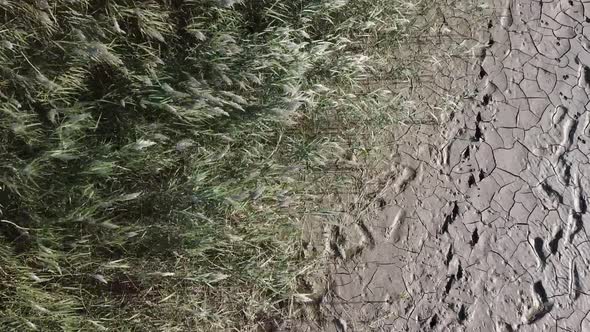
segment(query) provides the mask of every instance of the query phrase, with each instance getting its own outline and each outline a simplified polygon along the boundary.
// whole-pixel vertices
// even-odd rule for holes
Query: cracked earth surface
[[[361,221],[352,220],[350,227],[342,227],[341,242],[328,237],[327,246],[340,253],[341,261],[332,268],[330,286],[320,305],[334,318],[323,330],[358,331],[590,331],[590,238],[586,228],[590,221],[587,205],[590,188],[590,1],[568,0],[489,1],[495,11],[483,36],[484,44],[470,68],[440,77],[448,87],[457,84],[473,87],[463,106],[448,117],[441,136],[439,127],[424,125],[409,126],[396,135],[394,177],[377,212]]]

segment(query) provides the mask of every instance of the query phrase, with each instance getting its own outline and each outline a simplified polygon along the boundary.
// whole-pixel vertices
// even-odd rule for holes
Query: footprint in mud
[[[457,202],[454,202],[449,204],[452,208],[450,212],[446,214],[446,215],[440,229],[439,234],[442,234],[448,232],[448,227],[453,224],[453,223],[456,219],[459,213],[459,208]]]
[[[563,229],[559,226],[557,226],[554,230],[551,237],[547,243],[547,246],[549,251],[552,255],[556,254],[558,250],[559,242],[563,237]]]
[[[575,257],[573,257],[570,262],[569,267],[569,279],[568,296],[571,302],[575,301],[578,297],[581,290],[581,286],[580,279],[576,263],[575,262]]]
[[[438,323],[438,315],[436,313],[430,318],[428,326],[432,329],[434,329]]]
[[[393,191],[396,195],[400,193],[405,189],[409,182],[413,180],[414,179],[416,175],[416,171],[413,169],[409,167],[404,167],[400,175],[397,177],[392,185]]]
[[[445,285],[444,292],[445,295],[448,295],[450,290],[451,290],[452,286],[455,281],[456,276],[455,275],[451,275],[447,277],[447,281]]]
[[[479,239],[478,229],[476,227],[472,233],[471,238],[471,239],[470,243],[469,243],[471,247],[473,247],[478,243]]]
[[[506,0],[505,3],[504,7],[500,16],[500,24],[502,28],[506,29],[510,28],[513,24],[514,20],[513,21],[512,11],[511,7],[512,1],[508,1]]]
[[[535,187],[534,191],[544,207],[549,210],[555,210],[563,201],[563,197],[555,190],[544,180],[542,183]]]
[[[467,185],[468,183],[468,188],[469,188],[473,187],[476,183],[476,180],[474,175],[472,174],[470,174],[468,178]]]
[[[459,311],[457,315],[457,316],[459,323],[463,323],[467,318],[468,317],[467,308],[464,304],[461,304]]]
[[[574,211],[576,210],[570,209],[568,217],[566,227],[566,242],[569,243],[573,242],[574,238],[575,235],[581,230],[582,226],[581,215],[578,213]]]
[[[568,111],[566,107],[562,105],[557,105],[559,106],[555,107],[554,112],[552,116],[552,122],[554,126],[556,126],[561,123]]]
[[[333,320],[333,322],[336,329],[336,332],[347,332],[348,330],[348,325],[345,320],[341,318],[338,318]]]
[[[571,186],[572,199],[575,212],[579,214],[585,214],[587,210],[586,198],[580,182],[579,171],[575,170],[573,177],[573,182]]]
[[[546,257],[543,249],[543,245],[544,241],[539,237],[535,237],[533,240],[533,248],[535,256],[537,259],[537,268],[539,269],[543,269],[546,263]]]
[[[387,240],[391,239],[393,243],[397,243],[400,240],[401,232],[402,225],[405,219],[406,215],[405,211],[404,209],[400,209],[396,214],[392,221],[391,226],[387,228],[385,236],[386,241]]]
[[[522,321],[527,324],[531,324],[540,319],[549,312],[553,308],[553,304],[548,301],[547,294],[543,285],[541,281],[538,281],[533,284],[532,289],[532,306],[525,310]]]
[[[444,265],[448,267],[452,259],[454,254],[453,253],[453,246],[454,245],[450,244],[447,250],[445,257]]]

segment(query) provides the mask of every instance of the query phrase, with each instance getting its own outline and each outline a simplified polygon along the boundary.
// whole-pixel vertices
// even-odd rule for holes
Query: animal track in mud
[[[466,320],[467,316],[467,310],[465,305],[463,304],[461,304],[460,309],[458,313],[458,317],[459,323],[461,323]]]
[[[529,324],[533,323],[547,314],[553,308],[553,304],[548,301],[547,294],[543,285],[541,281],[538,281],[533,284],[532,291],[533,305],[528,310],[523,318],[525,323]]]
[[[486,106],[490,104],[489,103],[493,100],[492,99],[491,95],[487,94],[486,93],[483,97],[482,102],[482,106]]]
[[[399,241],[400,239],[400,233],[402,225],[405,219],[405,210],[401,209],[397,212],[397,213],[393,219],[392,224],[387,228],[385,237],[386,239],[390,239],[391,238],[394,243]]]
[[[472,248],[474,246],[478,243],[479,239],[478,229],[476,227],[472,233],[471,238],[470,244]]]
[[[448,276],[444,291],[444,293],[446,296],[449,292],[455,280],[456,276],[455,275],[451,275],[449,276]]]
[[[559,242],[563,237],[563,231],[561,227],[558,227],[554,232],[554,233],[548,243],[548,247],[551,254],[554,255],[556,254],[558,250]]]
[[[481,113],[478,112],[477,114],[475,126],[475,133],[472,140],[475,141],[480,141],[483,137],[482,131],[480,126],[481,120]]]
[[[463,276],[463,270],[461,264],[459,263],[456,274],[456,278],[457,280],[461,280]]]
[[[462,154],[462,160],[467,160],[469,158],[470,154],[470,148],[468,145],[464,150]]]
[[[480,66],[479,79],[482,79],[487,76],[487,73],[484,68]]]
[[[475,176],[472,174],[470,174],[468,178],[468,186],[471,187],[476,184]]]
[[[541,268],[545,266],[546,262],[546,257],[543,248],[543,241],[541,238],[537,237],[533,239],[533,246],[538,262],[538,267]]]
[[[537,187],[539,188],[536,192],[539,194],[541,202],[548,210],[555,209],[563,202],[563,197],[555,190],[551,186],[545,182],[543,182]]]
[[[452,206],[452,210],[445,217],[440,230],[440,234],[445,233],[448,231],[449,224],[450,225],[454,222],[457,217],[459,212],[459,208],[457,204],[457,202],[454,202],[450,204]]]
[[[581,216],[573,210],[570,210],[570,212],[568,216],[566,227],[567,227],[566,240],[569,244],[570,243],[574,240],[574,236],[580,231],[582,227],[581,226],[582,222],[581,221]]]
[[[380,210],[384,210],[387,205],[387,201],[385,199],[381,198],[380,197],[377,201],[378,206]]]
[[[429,326],[431,329],[435,328],[438,323],[438,315],[435,313],[431,318],[429,324]]]
[[[446,256],[444,261],[444,265],[447,266],[448,266],[453,257],[453,248],[452,243],[447,250]]]
[[[483,180],[485,177],[485,173],[484,171],[480,169],[479,172],[479,176],[478,174],[479,181]]]
[[[575,261],[575,258],[572,258],[569,265],[569,285],[568,294],[569,298],[571,301],[575,301],[578,297],[579,293],[581,289],[580,279],[579,275]]]

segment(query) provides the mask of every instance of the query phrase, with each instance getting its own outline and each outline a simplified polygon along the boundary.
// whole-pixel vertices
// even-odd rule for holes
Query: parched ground
[[[326,249],[332,254],[329,283],[318,307],[326,319],[309,330],[344,331],[590,331],[590,238],[586,228],[590,221],[587,205],[590,186],[590,111],[590,1],[570,0],[490,0],[489,24],[478,29],[465,29],[471,22],[460,14],[447,16],[440,27],[449,36],[458,35],[458,40],[479,40],[480,44],[470,48],[472,55],[433,57],[431,81],[416,94],[424,100],[442,98],[437,92],[463,93],[463,100],[445,120],[443,125],[405,124],[395,133],[389,186],[382,192],[375,211],[360,219],[346,218],[327,235]]]

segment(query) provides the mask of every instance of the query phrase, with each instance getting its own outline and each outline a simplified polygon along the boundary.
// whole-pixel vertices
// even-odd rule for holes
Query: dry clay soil
[[[357,227],[360,236],[348,235],[347,239],[364,245],[361,252],[340,262],[331,272],[329,289],[321,301],[322,311],[331,317],[310,330],[343,331],[590,331],[590,228],[589,196],[590,191],[590,0],[528,0],[490,1],[488,5],[495,10],[483,35],[486,39],[471,67],[472,79],[462,80],[470,84],[473,95],[440,126],[414,125],[402,130],[396,139],[399,172],[384,196],[380,212]]]

